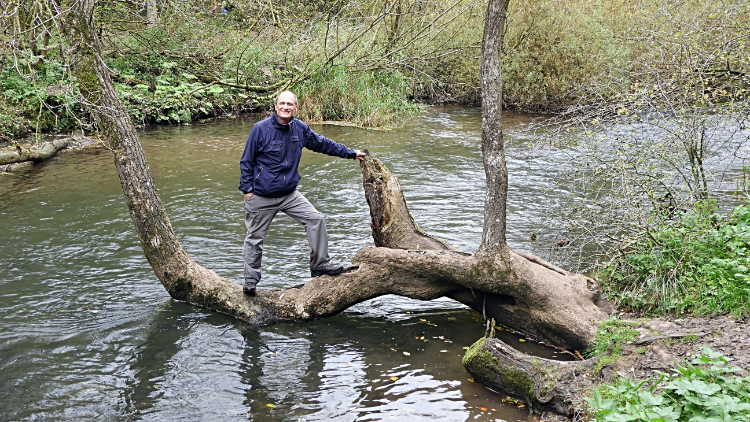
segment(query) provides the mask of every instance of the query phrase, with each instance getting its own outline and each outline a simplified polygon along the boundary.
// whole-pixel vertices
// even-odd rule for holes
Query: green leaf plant
[[[610,385],[595,389],[592,397],[584,399],[595,411],[594,416],[597,422],[627,422],[631,421],[670,422],[686,421],[699,422],[715,422],[746,421],[750,420],[750,377],[743,377],[733,374],[740,369],[727,365],[731,359],[704,346],[700,356],[688,363],[677,366],[677,372],[673,374],[657,372],[658,376],[636,383],[626,378],[620,378]]]

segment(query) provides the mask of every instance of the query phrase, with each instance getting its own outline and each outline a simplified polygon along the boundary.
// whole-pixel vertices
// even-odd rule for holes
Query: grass
[[[645,237],[635,247],[602,271],[600,278],[608,296],[618,302],[621,307],[655,315],[661,314],[707,316],[726,314],[737,316],[750,316],[750,214],[750,205],[744,204],[736,207],[729,215],[719,215],[707,207],[700,211],[684,214],[680,218]]]
[[[606,352],[610,355],[615,358],[620,356],[625,342],[632,341],[639,335],[638,331],[633,329],[633,322],[621,320],[615,317],[602,321],[597,332],[596,340],[587,351],[586,355],[590,357],[596,356]]]
[[[387,128],[403,125],[407,118],[417,113],[421,108],[417,105],[409,102],[407,97],[408,81],[400,72],[389,72],[367,71],[359,72],[355,77],[343,67],[335,67],[315,76],[301,85],[296,91],[300,98],[299,118],[305,121],[315,122],[328,121],[345,121],[367,128]]]

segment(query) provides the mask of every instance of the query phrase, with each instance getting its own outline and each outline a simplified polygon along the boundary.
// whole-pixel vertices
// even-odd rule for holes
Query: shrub
[[[602,280],[608,295],[624,306],[643,312],[658,313],[704,315],[731,314],[737,316],[750,315],[750,209],[750,205],[744,204],[736,207],[729,216],[720,216],[710,205],[704,206],[703,210],[683,215],[675,221],[641,239],[639,244],[604,270]]]

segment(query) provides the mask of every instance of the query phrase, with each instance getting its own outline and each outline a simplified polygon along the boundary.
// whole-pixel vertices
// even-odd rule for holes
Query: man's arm
[[[306,125],[304,125],[303,130],[304,143],[305,147],[313,151],[342,158],[351,159],[363,159],[364,153],[354,150],[316,133]]]

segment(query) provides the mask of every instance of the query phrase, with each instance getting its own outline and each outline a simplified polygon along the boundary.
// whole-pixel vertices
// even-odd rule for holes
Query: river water
[[[0,420],[151,421],[527,421],[535,418],[471,381],[461,364],[464,349],[484,334],[480,315],[446,299],[424,302],[389,296],[368,301],[330,319],[253,328],[228,317],[171,300],[151,271],[133,230],[109,151],[103,148],[64,153],[43,164],[0,177],[0,390]],[[464,250],[474,251],[481,239],[484,180],[480,150],[480,113],[477,108],[433,108],[398,131],[381,132],[329,125],[313,125],[314,130],[354,148],[371,150],[400,180],[413,215],[422,228]],[[154,128],[140,133],[151,170],[171,221],[186,251],[200,264],[240,284],[242,273],[241,250],[244,231],[238,162],[253,121],[249,120]],[[357,250],[373,245],[358,163],[305,151],[300,167],[300,190],[327,217],[331,257],[345,264]],[[510,154],[509,241],[513,248],[532,251],[528,238],[552,166]],[[282,214],[273,223],[266,239],[262,288],[277,289],[306,281],[308,248],[302,228]],[[525,116],[508,116],[504,123],[511,128],[529,120]],[[511,335],[506,340],[521,349],[534,346]],[[535,352],[552,358],[552,352],[534,348]]]

